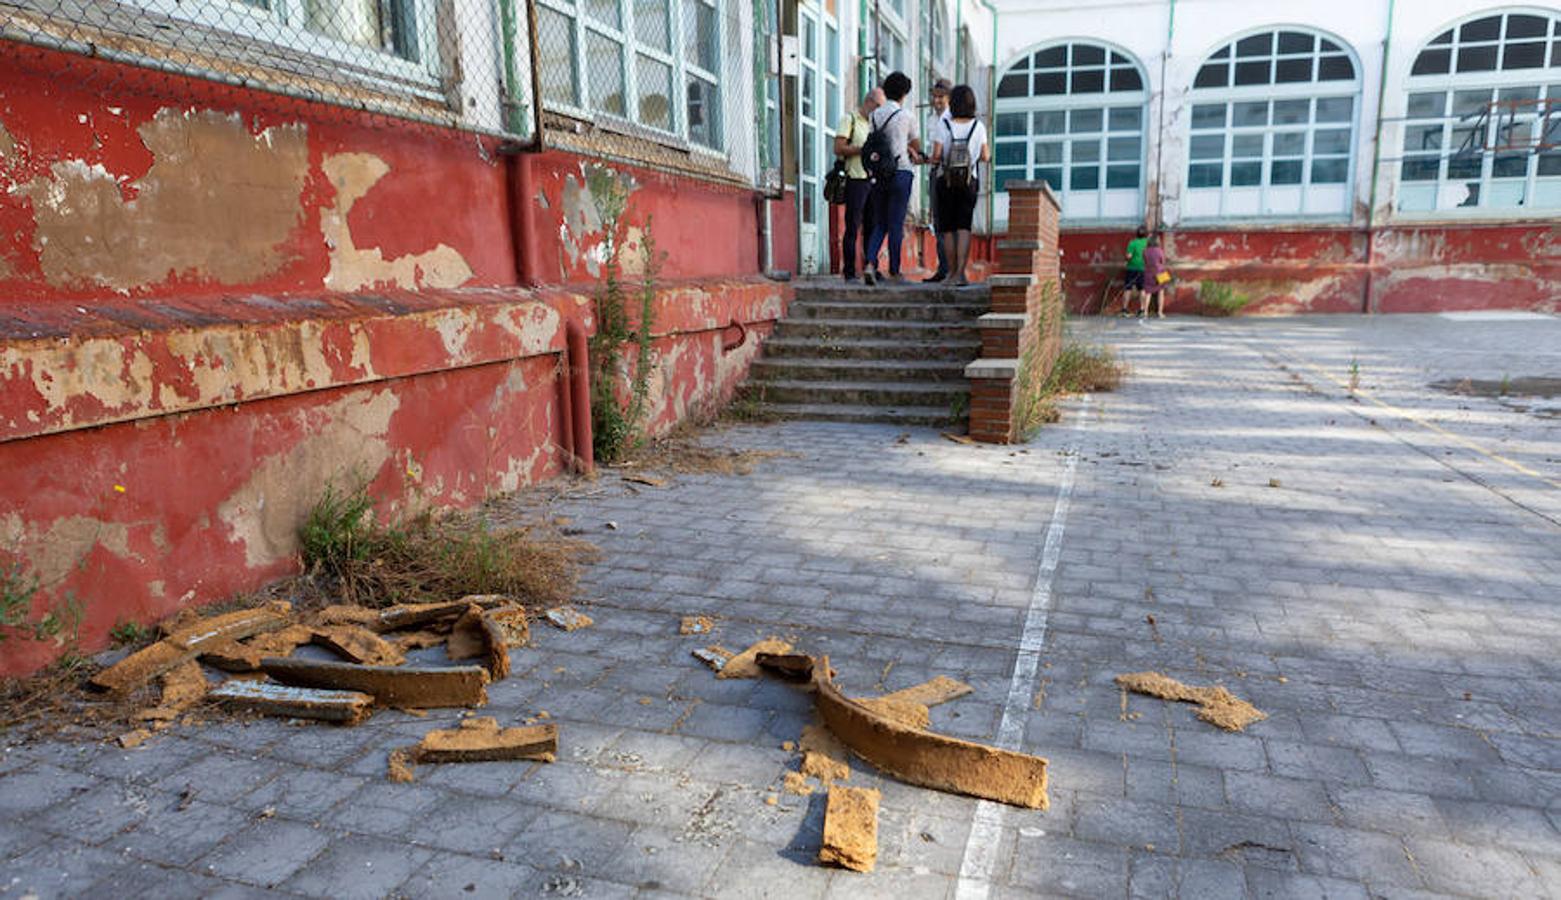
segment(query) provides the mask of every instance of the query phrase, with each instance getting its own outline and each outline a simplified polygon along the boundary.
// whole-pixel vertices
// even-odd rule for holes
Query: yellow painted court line
[[[1348,384],[1325,370],[1311,363],[1291,356],[1291,361],[1313,371],[1349,392],[1353,396],[1362,397],[1378,407],[1435,433],[1450,439],[1462,446],[1520,473],[1536,479],[1553,488],[1561,489],[1561,483],[1546,476],[1516,461],[1489,450],[1468,439],[1421,418],[1412,412],[1401,409],[1377,398],[1359,387],[1350,392]]]

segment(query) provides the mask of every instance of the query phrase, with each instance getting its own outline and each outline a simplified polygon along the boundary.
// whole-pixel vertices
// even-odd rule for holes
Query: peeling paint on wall
[[[43,585],[52,585],[64,580],[97,546],[102,546],[116,557],[131,558],[129,528],[125,524],[102,520],[84,515],[67,516],[54,520],[45,528],[40,528],[38,523],[25,523],[20,515],[13,513],[0,521],[0,546],[17,550],[27,563],[30,574]]]
[[[308,436],[283,452],[258,461],[248,481],[218,508],[219,516],[243,546],[248,566],[263,567],[298,552],[297,530],[312,505],[318,500],[319,485],[340,484],[340,478],[372,478],[393,454],[386,437],[390,421],[401,402],[392,390],[362,390],[319,409],[299,414],[309,416]]]
[[[0,161],[11,162],[16,146],[15,141],[3,122],[0,122]]]
[[[36,228],[33,242],[45,279],[52,285],[99,285],[123,292],[183,277],[229,283],[251,281],[276,272],[289,261],[285,243],[302,218],[301,194],[309,170],[306,130],[302,124],[275,126],[253,134],[239,116],[217,112],[163,108],[137,131],[154,160],[144,176],[132,181],[79,159],[58,160],[50,166],[50,175],[13,187],[10,192],[31,199]]]
[[[336,190],[335,204],[322,210],[320,230],[329,251],[330,266],[324,285],[331,290],[354,291],[367,287],[391,285],[410,289],[458,287],[472,278],[473,273],[464,257],[455,249],[442,243],[429,251],[386,259],[379,248],[357,248],[348,223],[350,211],[391,169],[383,159],[367,153],[346,153],[329,156],[322,162],[322,169]]]

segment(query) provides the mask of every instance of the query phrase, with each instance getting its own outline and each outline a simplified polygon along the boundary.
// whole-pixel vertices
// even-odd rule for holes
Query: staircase
[[[988,310],[991,292],[984,285],[956,289],[934,284],[883,285],[873,288],[836,279],[800,281],[787,317],[778,323],[742,390],[761,416],[771,418],[945,426],[966,420],[970,389],[963,373],[966,364],[980,356],[981,343],[974,319]]]

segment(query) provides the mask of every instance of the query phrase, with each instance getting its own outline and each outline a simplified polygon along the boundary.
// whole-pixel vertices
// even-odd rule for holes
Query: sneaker
[[[947,273],[943,272],[938,272],[933,275],[923,279],[923,283],[936,283],[944,281],[947,277]]]
[[[869,269],[864,272],[863,277],[863,283],[868,286],[876,286],[876,271]]]
[[[847,271],[842,273],[843,280],[847,282],[855,281],[857,277],[856,273]]]

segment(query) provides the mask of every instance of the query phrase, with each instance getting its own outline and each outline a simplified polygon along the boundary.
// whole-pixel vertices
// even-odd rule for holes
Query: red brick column
[[[1059,272],[1058,227],[1061,206],[1045,182],[1008,182],[1009,222],[1007,235],[996,243],[997,273],[987,280],[991,290],[991,311],[979,318],[983,356],[966,367],[966,376],[971,384],[970,436],[977,440],[992,443],[1019,442],[1034,427],[1040,390],[1050,372],[1060,348],[1062,303]]]

